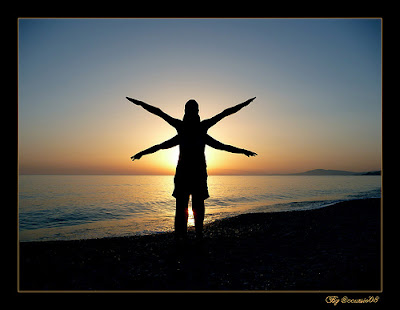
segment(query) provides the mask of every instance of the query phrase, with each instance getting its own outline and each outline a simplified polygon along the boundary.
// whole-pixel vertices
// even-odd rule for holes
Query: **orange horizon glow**
[[[221,142],[254,151],[258,156],[248,158],[241,154],[234,154],[214,149],[206,145],[205,153],[209,175],[272,174],[296,173],[316,169],[328,169],[360,172],[381,170],[379,150],[371,148],[369,152],[359,149],[359,145],[346,142],[340,148],[334,143],[327,143],[327,137],[318,131],[314,133],[307,123],[300,129],[291,118],[283,127],[271,116],[260,117],[264,104],[262,98],[235,114],[223,120],[209,131],[210,135]],[[98,174],[147,175],[174,175],[179,153],[179,146],[147,155],[133,162],[129,160],[131,156],[153,145],[158,144],[176,135],[175,130],[158,117],[150,115],[139,107],[127,104],[121,104],[119,114],[124,114],[125,120],[121,123],[119,118],[105,126],[100,123],[91,127],[77,126],[68,132],[69,137],[60,140],[54,137],[52,142],[42,139],[29,153],[21,152],[19,158],[19,174]],[[200,113],[208,111],[205,118],[210,117],[223,109],[214,106],[212,98],[200,102]],[[173,107],[176,112],[175,116],[183,110],[184,103],[180,104],[169,103],[169,107]],[[136,116],[136,121],[131,120]],[[162,106],[166,112],[170,112]],[[368,143],[366,139],[363,143]]]
[[[133,162],[129,158],[141,151],[176,136],[176,131],[164,121],[126,100],[126,95],[157,107],[173,117],[182,119],[186,101],[194,98],[199,104],[199,115],[202,120],[212,117],[225,109],[256,96],[253,102],[235,114],[224,119],[209,130],[208,134],[220,142],[256,152],[259,156],[248,158],[241,154],[233,154],[206,147],[206,157],[209,175],[262,174],[296,173],[316,169],[327,169],[360,172],[381,170],[382,118],[381,19],[114,19],[37,19],[21,18],[18,27],[18,168],[20,174],[133,174],[174,175],[179,148],[159,151]]]
[[[258,175],[298,173],[315,169],[322,169],[343,170],[355,172],[359,172],[376,171],[381,170],[381,166],[358,166],[355,164],[352,166],[345,166],[333,163],[325,166],[323,162],[311,161],[301,162],[297,161],[288,163],[281,162],[277,158],[273,159],[270,157],[266,159],[259,158],[257,162],[255,158],[248,158],[243,155],[224,153],[217,155],[213,154],[215,151],[206,150],[207,166],[208,175]],[[157,156],[154,154],[132,162],[128,156],[125,161],[114,164],[103,164],[88,162],[79,164],[73,163],[65,164],[60,167],[56,162],[52,165],[47,162],[33,166],[19,165],[19,174],[70,174],[77,175],[81,174],[96,175],[174,175],[178,156],[177,148],[165,154]]]

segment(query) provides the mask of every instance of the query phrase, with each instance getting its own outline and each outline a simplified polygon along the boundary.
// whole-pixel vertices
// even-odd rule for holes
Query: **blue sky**
[[[184,103],[193,97],[200,103],[200,118],[208,118],[228,107],[257,95],[256,100],[244,110],[215,126],[209,133],[220,141],[256,151],[260,156],[247,161],[235,155],[207,149],[208,168],[216,173],[240,171],[256,173],[294,172],[318,168],[362,171],[380,169],[381,151],[381,19],[19,19],[19,156],[21,173],[173,173],[174,159],[170,165],[165,162],[177,155],[175,149],[155,154],[133,164],[128,158],[143,149],[172,137],[176,133],[167,124],[126,101],[125,96],[136,98],[157,106],[175,117],[182,118]]]

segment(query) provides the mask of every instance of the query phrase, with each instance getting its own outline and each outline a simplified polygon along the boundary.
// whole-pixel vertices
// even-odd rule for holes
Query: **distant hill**
[[[360,172],[356,172],[337,170],[316,169],[313,170],[307,171],[306,172],[291,174],[294,175],[307,175],[311,176],[326,175],[381,175],[381,171]]]
[[[362,175],[381,175],[381,171],[372,171],[368,172],[362,173]]]

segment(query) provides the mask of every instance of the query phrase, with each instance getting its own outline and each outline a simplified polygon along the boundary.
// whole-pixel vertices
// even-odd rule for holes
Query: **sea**
[[[35,241],[75,240],[152,234],[173,231],[175,207],[175,198],[171,196],[174,187],[173,176],[133,175],[20,175],[18,190],[18,236],[20,242]],[[207,178],[210,196],[205,202],[206,210],[205,223],[245,213],[270,212],[289,212],[314,209],[327,206],[343,201],[355,199],[377,198],[381,197],[381,176],[370,175],[342,176],[303,176],[285,175],[241,176],[222,176],[212,175]],[[189,208],[189,226],[194,226],[194,220]]]

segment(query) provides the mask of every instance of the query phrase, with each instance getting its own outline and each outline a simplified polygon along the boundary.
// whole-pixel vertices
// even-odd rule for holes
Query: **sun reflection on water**
[[[191,207],[189,207],[188,210],[188,226],[193,226],[195,225],[194,220],[194,216],[193,211]]]

